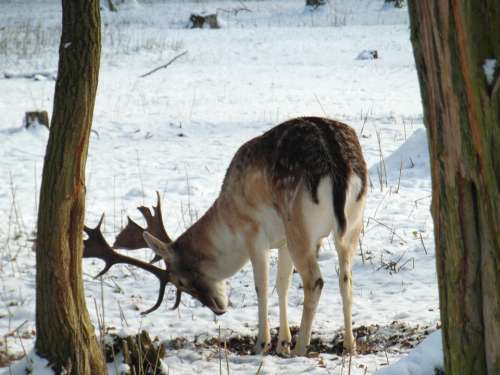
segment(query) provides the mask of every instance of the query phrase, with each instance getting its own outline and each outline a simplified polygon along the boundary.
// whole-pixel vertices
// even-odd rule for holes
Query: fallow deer
[[[284,355],[290,355],[291,336],[287,318],[287,295],[293,267],[298,271],[303,282],[304,302],[299,334],[294,350],[295,355],[305,355],[310,341],[312,322],[324,282],[316,258],[322,240],[332,232],[339,261],[339,282],[342,299],[345,330],[344,349],[351,352],[355,347],[351,321],[352,293],[351,263],[362,226],[367,187],[367,170],[359,142],[354,130],[345,124],[329,119],[314,117],[300,117],[283,123],[242,145],[233,158],[226,173],[219,196],[205,214],[173,242],[162,227],[159,197],[154,216],[144,207],[140,208],[149,226],[145,230],[131,221],[118,237],[114,247],[134,249],[148,246],[166,262],[166,270],[117,253],[105,243],[98,226],[94,229],[85,228],[90,237],[85,244],[85,257],[98,257],[106,261],[105,273],[114,263],[130,263],[154,273],[161,282],[160,294],[156,304],[149,312],[157,308],[161,304],[166,283],[171,282],[177,287],[177,296],[174,308],[178,306],[182,292],[186,292],[199,300],[217,314],[224,314],[228,304],[225,292],[225,280],[242,268],[247,261],[251,260],[258,303],[259,327],[255,352],[266,352],[270,345],[267,298],[268,286],[269,249],[278,248],[277,292],[279,297],[280,323],[277,353]]]

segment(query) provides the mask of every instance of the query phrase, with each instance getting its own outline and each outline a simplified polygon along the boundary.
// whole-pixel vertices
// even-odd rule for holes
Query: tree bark
[[[409,2],[412,41],[421,91],[430,150],[433,189],[432,214],[434,220],[437,269],[439,285],[445,368],[446,375],[489,374],[500,374],[500,113],[500,93],[498,89],[498,67],[493,81],[488,81],[483,68],[486,59],[495,59],[500,64],[500,8],[497,0],[478,0],[474,1],[456,0],[414,0]]]
[[[37,328],[36,351],[48,360],[57,373],[86,375],[105,374],[107,369],[86,308],[82,276],[82,264],[83,245],[82,238],[85,198],[85,167],[98,78],[101,45],[99,0],[63,0],[63,23],[59,54],[59,64],[54,99],[54,107],[43,171],[38,219],[36,260],[37,270],[36,324]]]

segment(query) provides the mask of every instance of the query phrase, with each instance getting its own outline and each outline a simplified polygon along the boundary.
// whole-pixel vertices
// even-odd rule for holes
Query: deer
[[[318,117],[299,117],[284,122],[243,144],[233,157],[226,172],[219,195],[209,209],[193,224],[174,241],[168,236],[163,225],[159,193],[153,212],[143,206],[139,208],[148,226],[143,228],[129,218],[127,226],[117,237],[113,247],[107,244],[100,230],[102,218],[94,229],[84,227],[88,237],[84,244],[84,257],[96,257],[105,261],[105,268],[98,276],[107,272],[112,265],[119,263],[131,264],[154,274],[160,282],[160,290],[156,304],[144,313],[150,313],[161,305],[168,282],[177,287],[174,309],[178,307],[183,292],[191,295],[218,315],[227,312],[228,302],[224,282],[251,261],[258,304],[258,333],[254,353],[266,353],[270,348],[271,339],[268,314],[269,249],[278,249],[276,288],[279,300],[279,330],[276,351],[280,356],[306,355],[311,336],[313,320],[324,284],[317,258],[323,239],[332,233],[339,263],[339,284],[342,300],[344,324],[344,350],[353,353],[356,344],[352,330],[352,261],[363,225],[363,215],[367,193],[367,169],[358,138],[354,130],[346,124],[331,119]],[[302,279],[304,299],[301,323],[295,346],[291,352],[292,339],[288,321],[288,291],[294,267]],[[133,250],[148,247],[155,253],[154,261],[163,260],[166,269],[119,253],[113,249]]]

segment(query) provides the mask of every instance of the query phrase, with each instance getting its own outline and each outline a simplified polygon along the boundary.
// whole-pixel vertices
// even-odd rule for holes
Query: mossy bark
[[[99,0],[63,0],[63,24],[60,45],[58,74],[55,91],[53,112],[43,171],[38,220],[36,257],[37,265],[36,324],[37,328],[36,350],[38,354],[48,359],[56,373],[97,375],[106,373],[106,366],[86,307],[82,276],[82,259],[83,249],[82,234],[84,218],[85,192],[85,167],[98,78],[101,46]]]
[[[435,226],[436,255],[445,360],[445,374],[450,375],[500,374],[500,112],[500,93],[498,89],[498,71],[492,82],[488,82],[483,67],[486,59],[496,59],[500,64],[500,9],[498,0],[442,0],[414,0],[409,2],[412,40],[424,110],[424,118],[428,133],[433,185],[432,213]]]

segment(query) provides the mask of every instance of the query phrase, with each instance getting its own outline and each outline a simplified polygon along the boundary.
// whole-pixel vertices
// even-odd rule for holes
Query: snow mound
[[[443,368],[443,358],[442,345],[441,330],[438,330],[430,335],[412,351],[410,352],[408,356],[400,360],[393,365],[375,372],[374,375],[433,375],[437,372],[434,370]]]
[[[378,51],[376,50],[362,50],[358,55],[356,59],[361,60],[369,60],[378,59]]]
[[[45,359],[37,355],[34,350],[33,350],[28,353],[26,357],[16,362],[3,372],[0,372],[1,375],[23,375],[27,374],[46,375],[53,375],[54,371],[48,366],[48,361]]]
[[[388,179],[398,179],[400,173],[400,169],[402,170],[401,174],[411,178],[429,178],[430,172],[429,156],[426,129],[418,129],[397,149],[389,156],[385,158],[385,169],[387,172]],[[369,173],[373,176],[377,176],[379,170],[383,170],[381,163],[376,163],[369,169]]]

